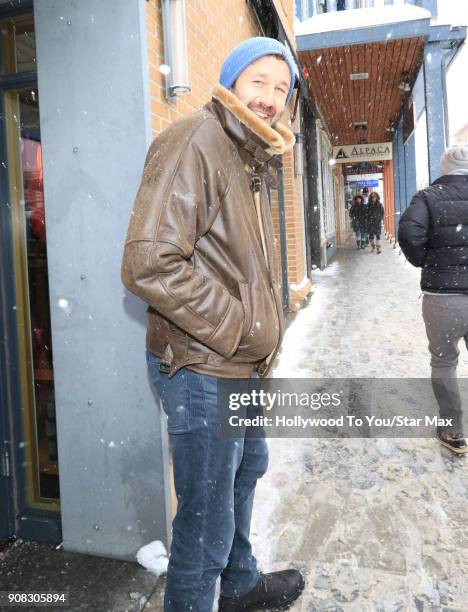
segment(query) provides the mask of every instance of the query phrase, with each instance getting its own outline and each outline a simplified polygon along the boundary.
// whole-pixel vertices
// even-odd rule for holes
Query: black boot
[[[361,241],[359,240],[355,241],[357,242],[357,249],[360,249],[361,247]]]
[[[458,434],[454,434],[449,432],[444,432],[441,427],[437,427],[436,432],[437,437],[440,443],[451,450],[453,452],[460,455],[468,453],[468,448],[466,440],[463,433]]]
[[[225,597],[221,595],[219,599],[219,612],[251,612],[259,610],[267,610],[271,612],[275,612],[289,609],[292,604],[301,594],[305,585],[304,579],[299,571],[291,569],[267,574],[261,574],[258,583],[252,590],[241,596],[233,598]]]

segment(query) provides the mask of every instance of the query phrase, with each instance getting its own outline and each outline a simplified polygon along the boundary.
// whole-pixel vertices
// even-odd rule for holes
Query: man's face
[[[248,66],[237,79],[232,91],[241,101],[265,123],[271,126],[279,119],[285,107],[290,85],[291,75],[287,63],[279,57],[273,56],[264,56]]]

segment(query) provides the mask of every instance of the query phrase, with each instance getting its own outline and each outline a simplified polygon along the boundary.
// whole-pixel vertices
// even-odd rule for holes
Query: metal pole
[[[448,109],[447,86],[447,65],[448,55],[443,54],[441,60],[442,83],[443,103],[444,118],[445,136],[445,147],[447,148],[450,143],[449,116]]]
[[[281,257],[282,279],[282,287],[283,309],[289,312],[289,288],[288,277],[287,254],[286,220],[285,215],[285,206],[283,180],[283,168],[281,167],[277,169],[278,181],[278,199],[279,219],[280,239]]]
[[[173,66],[173,60],[171,51],[172,45],[171,18],[170,20],[171,5],[170,0],[162,0],[161,4],[163,31],[164,63],[171,68],[171,71],[165,75],[165,89],[166,99],[173,101],[176,99],[171,89],[173,80],[172,70]]]

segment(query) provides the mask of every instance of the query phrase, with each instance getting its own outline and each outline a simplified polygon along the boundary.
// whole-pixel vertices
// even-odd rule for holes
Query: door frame
[[[7,374],[7,365],[12,362],[17,363],[16,345],[16,325],[14,325],[14,300],[10,300],[14,293],[14,285],[12,277],[9,273],[13,268],[12,249],[11,220],[8,207],[2,204],[9,201],[9,192],[6,149],[6,138],[4,121],[0,119],[0,204],[0,243],[2,247],[0,262],[0,409],[0,448],[1,456],[0,479],[0,507],[7,510],[0,513],[0,539],[5,539],[13,535],[15,531],[14,510],[14,461],[12,443],[12,429],[10,407],[17,404],[18,398],[13,398],[10,384],[15,374],[14,369]],[[2,88],[0,84],[0,115],[4,118],[4,100]],[[20,388],[13,384],[13,388]]]

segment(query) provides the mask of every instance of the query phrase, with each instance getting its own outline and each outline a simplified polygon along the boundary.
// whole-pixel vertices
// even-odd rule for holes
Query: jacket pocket
[[[276,347],[279,336],[279,323],[274,300],[271,291],[261,289],[249,284],[239,282],[239,289],[245,317],[241,340],[233,361],[259,361],[271,353]]]
[[[247,335],[250,331],[252,323],[252,310],[250,302],[249,289],[248,284],[243,282],[238,282],[241,301],[244,311],[244,321],[243,325],[242,338]]]

